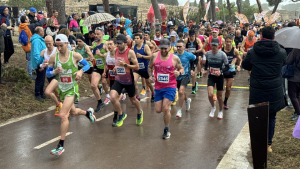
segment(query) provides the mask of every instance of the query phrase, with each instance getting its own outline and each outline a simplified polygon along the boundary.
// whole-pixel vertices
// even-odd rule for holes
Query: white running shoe
[[[192,100],[190,99],[192,98],[188,98],[186,102],[186,110],[190,110],[190,104]]]
[[[216,107],[212,107],[211,110],[210,115],[209,113],[209,117],[213,118],[214,116],[215,110],[216,112]]]
[[[126,93],[124,93],[122,99],[120,100],[124,101],[126,98]]]
[[[223,119],[223,112],[221,110],[218,114],[217,118],[219,119]]]
[[[176,116],[177,117],[181,118],[182,117],[182,113],[180,108],[179,110],[178,108]]]

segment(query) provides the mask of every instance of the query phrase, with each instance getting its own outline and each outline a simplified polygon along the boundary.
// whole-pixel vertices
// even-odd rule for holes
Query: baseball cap
[[[127,43],[127,37],[124,35],[123,34],[119,34],[116,39],[116,43]]]
[[[211,45],[219,45],[219,39],[217,38],[213,38],[211,41]]]
[[[170,37],[175,36],[176,38],[177,34],[175,31],[174,32],[173,30],[170,34]]]
[[[217,28],[213,28],[211,32],[218,32],[219,30]]]
[[[161,40],[160,39],[160,43],[159,48],[168,48],[170,45],[170,41],[167,39],[165,38]]]
[[[60,41],[58,42],[66,43],[64,42],[69,42],[67,36],[64,34],[58,34],[55,38],[55,42]]]
[[[35,8],[33,7],[32,7],[28,10],[31,12],[36,13],[37,12]]]

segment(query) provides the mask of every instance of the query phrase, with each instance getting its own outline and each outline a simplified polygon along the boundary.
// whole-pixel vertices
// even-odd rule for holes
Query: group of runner
[[[116,38],[103,40],[104,34],[103,30],[95,28],[95,41],[92,46],[85,45],[83,35],[77,35],[76,39],[77,45],[74,51],[68,50],[68,39],[66,35],[62,34],[57,35],[54,41],[51,37],[46,36],[45,41],[47,49],[43,51],[41,55],[45,56],[45,61],[42,66],[47,69],[47,76],[50,83],[46,89],[45,94],[53,100],[57,106],[56,107],[55,115],[61,117],[61,138],[56,148],[50,151],[52,155],[61,155],[64,151],[64,142],[69,125],[68,115],[85,115],[92,124],[96,121],[95,112],[100,112],[107,104],[112,103],[114,114],[112,126],[117,127],[121,127],[128,114],[122,110],[121,101],[125,100],[127,94],[131,102],[135,107],[137,111],[136,125],[141,125],[143,122],[143,111],[140,102],[138,82],[141,77],[142,85],[141,95],[145,95],[148,88],[151,93],[151,102],[155,102],[155,111],[158,113],[163,113],[164,126],[162,138],[166,139],[170,138],[171,133],[169,127],[171,116],[171,105],[177,105],[177,110],[176,117],[181,118],[183,105],[185,102],[185,109],[190,111],[191,98],[187,97],[187,85],[192,81],[192,94],[196,94],[198,87],[197,78],[208,75],[207,85],[208,87],[208,98],[211,105],[211,111],[207,113],[212,119],[215,115],[216,107],[216,99],[219,105],[218,119],[223,119],[223,109],[229,109],[227,103],[236,69],[240,70],[242,55],[239,49],[233,44],[234,40],[234,36],[229,35],[223,38],[218,35],[220,31],[218,28],[212,28],[210,36],[205,36],[203,28],[199,30],[190,29],[187,38],[180,40],[176,32],[170,32],[170,39],[161,35],[159,31],[155,34],[154,40],[150,40],[150,32],[141,32],[134,34],[134,41],[129,44],[127,35],[119,34]],[[98,102],[94,109],[90,108],[86,111],[75,107],[74,102],[79,101],[78,85],[77,81],[81,79],[84,74],[87,74],[93,92]],[[99,82],[105,91],[105,101],[102,100]],[[222,97],[224,85],[224,80],[226,80],[226,89],[224,101]],[[250,38],[246,40],[245,44],[249,45]]]

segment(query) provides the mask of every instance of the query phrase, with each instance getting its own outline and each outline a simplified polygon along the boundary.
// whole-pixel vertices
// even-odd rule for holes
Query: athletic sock
[[[105,96],[108,98],[110,98],[110,95],[108,94]]]
[[[58,146],[59,147],[64,147],[64,140],[60,140]]]
[[[90,112],[88,111],[86,111],[86,117],[89,118],[89,116]]]
[[[101,104],[102,102],[101,98],[99,101],[98,99],[98,104]]]
[[[124,113],[121,115],[119,115],[119,120],[123,118]]]
[[[217,94],[217,90],[215,89],[214,88],[213,94],[216,95]]]
[[[196,87],[194,86],[192,86],[192,90],[195,90]]]
[[[137,114],[137,118],[140,119],[141,118],[141,114]]]
[[[169,127],[165,127],[164,130],[169,130]]]
[[[144,91],[146,88],[144,85],[143,87]]]
[[[224,105],[227,105],[228,98],[226,96],[224,100]]]

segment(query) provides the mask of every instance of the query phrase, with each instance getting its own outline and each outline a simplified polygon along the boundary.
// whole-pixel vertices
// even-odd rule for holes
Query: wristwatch
[[[124,67],[127,67],[129,65],[125,64],[124,63]]]
[[[182,74],[179,70],[180,74],[181,76]]]

